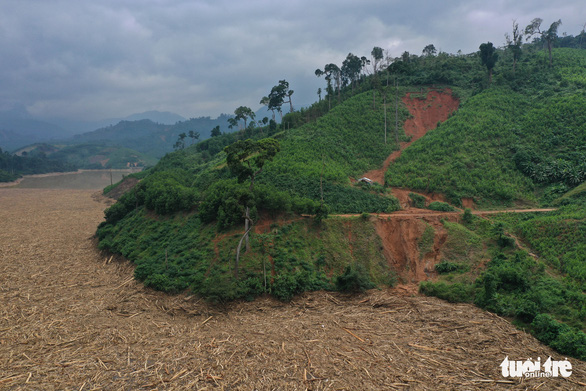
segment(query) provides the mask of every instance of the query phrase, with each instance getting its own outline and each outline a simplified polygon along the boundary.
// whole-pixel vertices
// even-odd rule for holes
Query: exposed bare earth
[[[12,390],[178,390],[205,389],[262,390],[331,389],[360,390],[402,389],[417,390],[464,389],[565,390],[578,389],[586,383],[586,363],[571,359],[573,373],[570,378],[516,380],[502,377],[499,365],[506,355],[515,360],[551,356],[555,359],[564,359],[528,335],[515,329],[505,320],[468,305],[453,305],[434,298],[405,296],[396,291],[373,291],[356,298],[321,292],[304,295],[287,304],[264,298],[251,303],[236,303],[226,307],[211,307],[192,297],[164,295],[144,288],[132,279],[132,267],[97,251],[92,236],[103,215],[104,204],[87,191],[24,189],[0,189],[0,388]]]
[[[444,91],[438,91],[432,90],[427,92],[425,98],[413,97],[413,93],[407,93],[402,100],[407,107],[412,117],[406,120],[404,124],[404,130],[406,135],[411,137],[410,141],[400,143],[399,149],[388,156],[380,169],[372,170],[362,175],[384,185],[384,176],[391,163],[400,157],[403,150],[422,137],[429,131],[435,129],[438,122],[442,122],[446,121],[451,113],[457,110],[460,101],[451,95],[451,90],[446,88]]]

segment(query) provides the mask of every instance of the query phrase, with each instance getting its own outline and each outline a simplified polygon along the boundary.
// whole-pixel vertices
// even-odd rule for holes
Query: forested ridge
[[[41,174],[55,172],[64,172],[77,170],[77,166],[59,160],[49,159],[43,154],[40,154],[36,156],[16,156],[0,149],[0,182],[9,182],[14,181],[23,175],[32,174]]]
[[[214,128],[209,139],[187,146],[187,133],[177,139],[176,152],[165,155],[156,166],[133,176],[141,181],[108,209],[97,233],[101,248],[120,254],[136,264],[135,276],[148,286],[171,293],[186,290],[216,302],[268,294],[286,301],[304,290],[356,291],[406,282],[382,252],[384,245],[370,214],[393,212],[401,208],[392,188],[411,190],[411,203],[418,207],[452,211],[470,201],[478,209],[493,209],[552,206],[560,209],[549,213],[503,214],[487,219],[474,216],[467,208],[456,221],[448,218],[435,225],[424,222],[416,244],[421,257],[433,250],[435,232],[447,233],[431,277],[420,284],[422,292],[453,301],[468,301],[510,319],[562,353],[586,360],[586,248],[586,192],[583,185],[586,178],[586,54],[584,36],[547,37],[536,19],[524,32],[535,40],[523,45],[514,29],[505,49],[482,43],[475,54],[438,53],[430,43],[419,56],[405,52],[398,58],[388,58],[376,46],[368,57],[349,54],[342,65],[328,64],[314,72],[326,82],[313,106],[293,111],[293,93],[284,79],[260,99],[276,117],[257,119],[249,108],[238,106],[229,125],[240,130],[223,134]],[[356,182],[366,171],[377,167],[408,138],[402,124],[411,116],[401,99],[407,92],[424,99],[430,89],[452,92],[460,101],[460,108],[446,121],[407,148],[387,170],[384,184]],[[443,194],[447,203],[430,203],[422,194]],[[360,217],[341,219],[334,214],[361,213]]]

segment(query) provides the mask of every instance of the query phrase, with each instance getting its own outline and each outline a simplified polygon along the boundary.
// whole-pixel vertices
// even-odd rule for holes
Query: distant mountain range
[[[199,139],[195,140],[188,137],[185,141],[186,145],[209,138],[211,130],[218,125],[223,133],[233,131],[228,128],[228,115],[223,114],[215,119],[207,117],[192,118],[188,120],[180,121],[172,125],[157,123],[149,119],[133,120],[135,121],[124,120],[112,125],[89,132],[73,136],[66,142],[76,144],[92,142],[100,142],[110,145],[117,145],[132,149],[156,158],[160,158],[172,150],[181,133],[187,134],[191,131],[199,133]]]
[[[79,134],[92,131],[97,129],[102,128],[119,123],[121,121],[134,121],[147,119],[160,124],[172,125],[177,122],[186,120],[187,119],[178,114],[166,111],[164,112],[153,110],[140,113],[138,113],[123,117],[112,118],[95,121],[79,121],[60,119],[47,119],[47,121],[56,124],[70,132],[70,134]]]
[[[233,115],[221,114],[218,118],[204,117],[186,119],[180,115],[167,111],[163,112],[154,110],[134,114],[121,118],[113,118],[96,121],[78,121],[53,118],[35,118],[21,105],[7,111],[0,111],[0,149],[11,152],[17,151],[34,144],[47,143],[51,144],[70,145],[85,143],[98,143],[109,146],[118,146],[134,150],[157,159],[172,151],[179,134],[193,130],[200,134],[200,141],[209,138],[211,129],[219,125],[221,132],[230,132],[238,129],[228,129],[228,119]],[[273,114],[265,107],[261,107],[256,112],[256,120],[260,121],[265,117],[272,118]],[[279,124],[281,119],[279,114],[275,113],[275,119]],[[195,140],[187,139],[188,144]]]
[[[155,128],[161,130],[180,123],[185,127],[187,121],[189,129],[197,131],[201,134],[201,139],[207,138],[211,129],[218,124],[223,131],[228,131],[227,124],[228,115],[222,115],[215,119],[208,117],[202,117],[188,120],[180,115],[171,112],[149,111],[134,114],[121,118],[113,118],[96,121],[79,121],[59,119],[42,119],[33,117],[24,106],[18,106],[8,111],[0,111],[0,148],[7,151],[13,151],[31,144],[47,142],[62,142],[107,141],[111,143],[129,139],[145,137],[147,134],[141,134],[140,128],[147,132],[152,132]],[[164,150],[172,150],[172,144],[176,140],[170,141],[173,135],[169,135],[169,139],[163,136],[163,144],[170,144],[157,151],[157,156]],[[148,120],[136,126],[132,122]],[[133,127],[134,131],[128,131],[128,127]],[[122,134],[117,134],[118,130]]]
[[[172,125],[157,123],[149,119],[129,120],[121,120],[116,124],[51,142],[38,143],[29,143],[13,151],[16,155],[34,157],[32,156],[47,157],[65,162],[79,168],[89,169],[106,168],[123,168],[132,166],[143,167],[155,164],[157,160],[173,150],[180,134],[184,133],[189,136],[184,140],[184,146],[188,146],[198,141],[205,140],[211,136],[211,130],[218,125],[222,132],[229,132],[227,115],[221,115],[217,118],[203,117],[176,122]],[[199,138],[189,137],[190,133],[199,133]],[[138,114],[128,118],[136,118],[142,116]]]
[[[19,118],[8,115],[4,116],[0,112],[0,147],[4,150],[10,151],[29,144],[47,141],[53,139],[69,137],[71,134],[59,126],[51,123],[31,118]]]

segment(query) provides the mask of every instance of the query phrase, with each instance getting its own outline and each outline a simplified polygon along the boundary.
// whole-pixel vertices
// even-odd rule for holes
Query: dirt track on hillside
[[[184,295],[170,296],[146,289],[132,279],[133,269],[127,262],[112,259],[96,250],[93,234],[103,215],[104,203],[95,199],[90,191],[19,189],[0,189],[0,390],[190,390],[195,389],[258,390],[433,390],[444,389],[563,390],[578,389],[586,383],[586,363],[572,359],[573,373],[570,378],[516,380],[502,377],[499,365],[506,355],[515,360],[552,356],[555,360],[563,358],[528,335],[515,329],[505,320],[466,304],[453,305],[434,298],[405,296],[393,291],[374,291],[354,297],[322,292],[301,295],[287,305],[267,298],[221,307],[209,306],[196,298]]]
[[[411,137],[410,141],[400,143],[399,149],[388,156],[381,168],[370,171],[362,175],[384,186],[384,176],[391,163],[400,157],[403,150],[422,137],[429,131],[435,129],[438,122],[442,122],[446,121],[451,113],[458,109],[459,104],[459,100],[451,95],[451,89],[446,89],[443,91],[428,91],[425,99],[413,97],[413,93],[407,93],[402,100],[407,107],[412,117],[406,120],[404,124],[404,130],[406,135]]]

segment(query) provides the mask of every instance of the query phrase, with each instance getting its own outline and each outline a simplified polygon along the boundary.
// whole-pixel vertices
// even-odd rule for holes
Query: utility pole
[[[397,76],[395,76],[395,136],[396,140],[397,148],[399,148],[398,127],[398,89]]]

